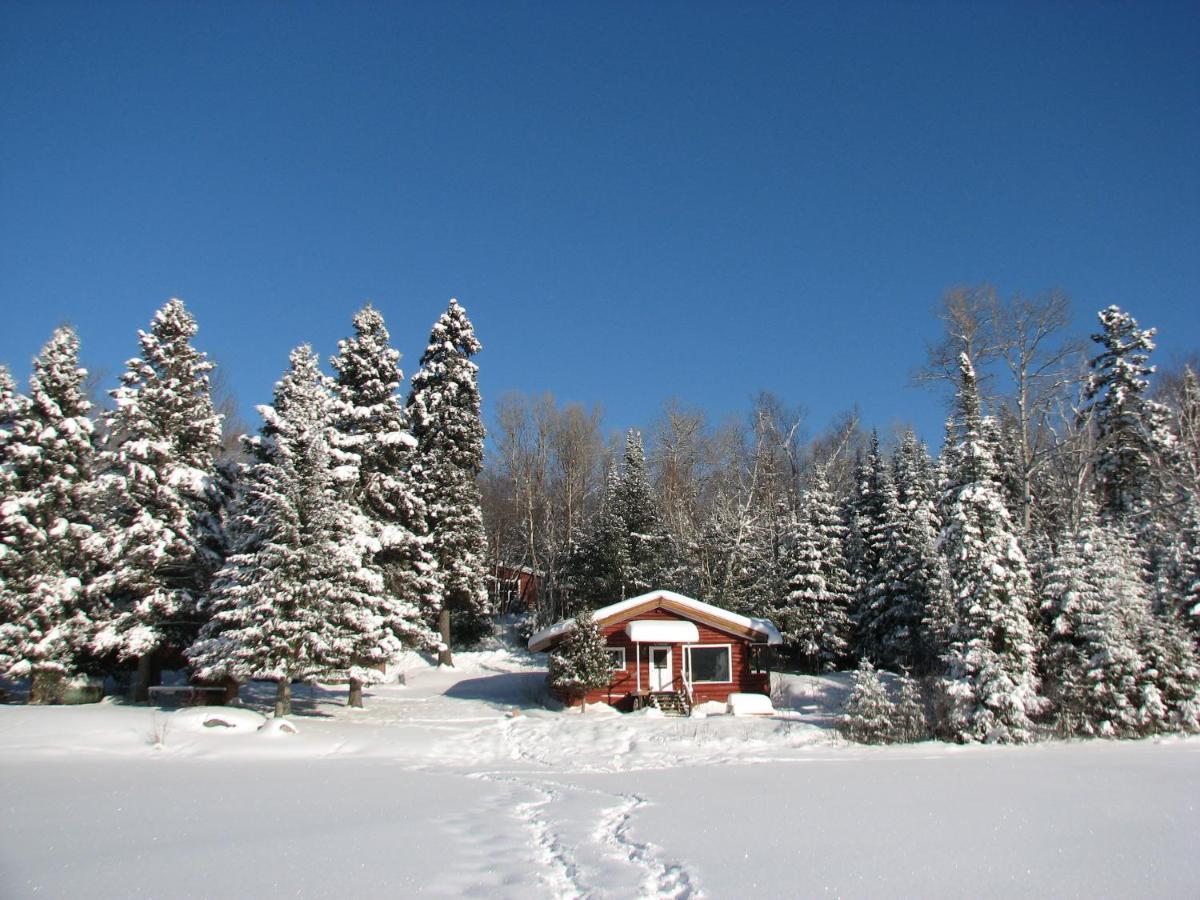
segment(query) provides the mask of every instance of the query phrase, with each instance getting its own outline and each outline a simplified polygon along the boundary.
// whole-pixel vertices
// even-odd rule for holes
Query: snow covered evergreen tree
[[[664,585],[671,567],[672,548],[670,536],[661,519],[647,473],[644,446],[640,433],[632,429],[627,433],[622,474],[615,498],[619,515],[626,526],[628,566],[625,579],[625,592],[629,595],[636,595]]]
[[[984,435],[974,368],[965,353],[960,359],[959,426],[950,479],[942,497],[946,512],[939,546],[946,557],[954,618],[948,634],[947,670],[942,685],[944,696],[942,731],[959,741],[1022,742],[1035,738],[1034,716],[1043,709],[1035,666],[1037,639],[1031,620],[1033,598],[1031,580],[1006,507],[997,488],[995,464]]]
[[[833,667],[847,656],[851,628],[849,613],[853,596],[843,550],[845,528],[834,504],[823,469],[815,467],[810,474],[809,483],[784,554],[783,565],[787,578],[786,593],[779,605],[767,612],[781,630],[785,645],[804,659],[806,667],[814,672]]]
[[[86,663],[86,647],[94,625],[85,589],[90,572],[88,562],[92,533],[88,497],[95,471],[96,445],[85,387],[86,371],[78,365],[79,341],[71,328],[58,328],[33,363],[29,398],[20,398],[7,372],[0,374],[0,462],[4,487],[0,499],[0,675],[31,678],[31,702],[56,702],[62,679],[78,672]]]
[[[890,743],[894,738],[895,730],[894,719],[896,710],[878,673],[868,658],[863,658],[853,676],[852,689],[845,705],[844,712],[838,721],[839,732],[849,740],[865,744],[875,744]]]
[[[398,366],[400,353],[390,346],[390,338],[381,314],[368,304],[354,316],[355,337],[339,341],[339,353],[331,360],[335,373],[335,444],[344,473],[354,473],[347,486],[373,541],[380,543],[374,561],[384,574],[383,592],[371,598],[371,611],[364,620],[381,622],[392,631],[391,635],[381,635],[378,644],[394,643],[422,647],[435,643],[426,623],[433,620],[440,604],[436,567],[429,545],[426,505],[421,494],[416,439],[407,431],[405,406],[397,391],[403,376]],[[362,679],[351,676],[350,705],[361,706]]]
[[[198,327],[180,299],[173,299],[157,312],[149,330],[138,332],[142,355],[129,360],[120,387],[112,392],[116,408],[105,416],[108,446],[103,454],[104,473],[99,482],[101,504],[107,512],[103,536],[96,544],[104,550],[103,572],[92,586],[97,595],[113,605],[113,615],[94,640],[95,651],[138,660],[138,698],[145,699],[159,652],[186,647],[195,636],[203,618],[199,605],[222,558],[223,538],[218,516],[220,493],[214,482],[214,463],[221,441],[221,417],[213,407],[208,378],[213,366],[191,343]]]
[[[846,554],[856,597],[852,617],[854,622],[853,655],[857,657],[872,652],[872,643],[875,638],[873,620],[877,610],[873,609],[871,595],[872,585],[879,575],[880,558],[887,540],[887,496],[892,488],[888,471],[880,449],[877,433],[872,432],[866,455],[857,464],[853,491],[848,499],[846,515],[847,529]]]
[[[612,680],[612,665],[606,650],[603,634],[590,609],[584,609],[575,617],[573,629],[550,655],[548,664],[550,686],[582,702],[582,710],[586,710],[585,696],[589,690],[607,686]]]
[[[1045,656],[1049,697],[1054,705],[1059,729],[1063,734],[1133,737],[1169,730],[1195,730],[1200,706],[1197,701],[1197,668],[1194,653],[1175,622],[1153,614],[1145,562],[1125,526],[1113,520],[1100,521],[1090,505],[1084,510],[1077,533],[1064,539],[1048,576],[1043,608],[1049,622],[1050,639]]]
[[[571,597],[571,606],[576,609],[602,606],[625,597],[628,567],[628,531],[622,517],[619,499],[620,475],[614,464],[608,470],[601,508],[593,520],[590,531],[575,545],[566,565],[566,587]]]
[[[425,500],[441,598],[439,628],[444,647],[440,660],[452,665],[450,649],[452,627],[459,640],[470,643],[491,632],[491,612],[486,586],[487,548],[477,479],[482,468],[484,429],[481,419],[476,364],[470,359],[482,349],[464,309],[451,299],[447,311],[436,321],[418,373],[413,377],[407,407],[412,435],[416,438],[424,476]]]
[[[267,679],[277,682],[276,716],[289,714],[291,681],[338,675],[368,676],[355,668],[387,660],[399,647],[387,617],[397,611],[378,607],[384,576],[371,560],[377,547],[353,503],[347,498],[331,442],[333,403],[315,353],[305,345],[292,352],[290,369],[276,386],[273,405],[258,407],[265,421],[259,437],[246,441],[251,458],[241,483],[232,524],[232,551],[214,580],[211,618],[187,653],[198,677],[207,680]],[[415,606],[401,611],[412,617]]]
[[[893,725],[893,736],[896,741],[910,743],[926,740],[930,735],[924,704],[917,681],[907,673],[902,673],[897,680],[897,696],[894,702]]]
[[[1155,348],[1154,329],[1141,330],[1133,317],[1113,305],[1098,313],[1103,331],[1092,338],[1104,348],[1091,362],[1092,370],[1085,387],[1085,404],[1080,416],[1093,419],[1096,436],[1095,476],[1098,483],[1102,514],[1120,517],[1144,515],[1162,499],[1164,475],[1176,442],[1167,425],[1168,415],[1165,407],[1150,399],[1148,378],[1155,370],[1148,362],[1149,355]]]

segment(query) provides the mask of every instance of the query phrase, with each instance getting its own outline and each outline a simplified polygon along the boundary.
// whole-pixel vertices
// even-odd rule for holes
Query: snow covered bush
[[[602,632],[589,610],[585,610],[575,617],[573,630],[563,640],[549,658],[549,682],[551,687],[574,700],[582,700],[589,690],[607,686],[613,677],[611,660],[606,650]]]

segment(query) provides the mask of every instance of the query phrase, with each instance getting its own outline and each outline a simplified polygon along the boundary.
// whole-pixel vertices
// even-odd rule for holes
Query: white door
[[[650,691],[672,691],[672,655],[670,646],[651,646],[650,651]]]

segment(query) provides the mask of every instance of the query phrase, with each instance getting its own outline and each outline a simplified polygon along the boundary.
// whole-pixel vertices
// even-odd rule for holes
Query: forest
[[[702,410],[667,400],[659,420],[614,436],[597,408],[518,394],[497,399],[487,447],[474,356],[482,349],[465,311],[454,300],[437,321],[407,389],[381,313],[369,305],[357,313],[326,374],[310,346],[294,349],[256,434],[235,435],[213,394],[213,364],[193,345],[198,325],[178,299],[158,311],[107,402],[93,396],[73,330],[60,327],[37,357],[25,392],[0,368],[0,677],[27,683],[31,703],[59,702],[72,685],[115,677],[143,699],[164,668],[186,668],[194,680],[235,690],[251,679],[275,681],[277,714],[287,714],[292,682],[339,679],[356,706],[388,660],[409,647],[453,663],[452,650],[489,641],[498,615],[520,616],[524,632],[656,587],[775,621],[786,641],[776,665],[796,671],[858,670],[857,703],[880,697],[875,669],[902,676],[905,715],[918,707],[924,724],[903,733],[966,742],[1023,742],[1050,735],[1124,737],[1200,729],[1200,391],[1193,357],[1156,375],[1154,332],[1114,305],[1099,311],[1091,338],[1072,333],[1069,302],[1062,293],[1006,298],[985,286],[950,289],[938,309],[940,335],[914,379],[949,399],[945,435],[935,453],[910,429],[867,430],[852,408],[819,432],[778,396],[760,394],[746,415],[713,424]],[[517,600],[511,574],[530,573],[540,588],[531,604]]]

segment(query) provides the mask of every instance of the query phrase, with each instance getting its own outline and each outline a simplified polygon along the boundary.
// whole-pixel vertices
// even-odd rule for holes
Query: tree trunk
[[[282,717],[290,714],[291,710],[291,680],[287,677],[281,677],[277,683],[277,691],[274,714],[276,718]]]
[[[134,702],[147,702],[149,698],[149,689],[152,679],[153,661],[151,655],[145,654],[138,657],[136,681],[134,691]]]
[[[363,708],[363,680],[351,677],[349,681],[349,691],[347,705],[353,708]]]
[[[440,638],[443,646],[438,655],[438,665],[453,667],[453,660],[450,645],[450,611],[446,606],[439,613],[438,623]]]
[[[232,677],[228,677],[224,681],[223,685],[224,689],[224,694],[222,700],[223,705],[227,705],[238,699],[240,690],[240,685],[238,681]]]

